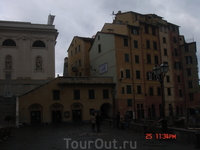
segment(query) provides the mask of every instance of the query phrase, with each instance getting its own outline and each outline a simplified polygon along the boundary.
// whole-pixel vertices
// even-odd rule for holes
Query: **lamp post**
[[[115,116],[115,98],[116,90],[114,89],[112,89],[111,92],[113,100],[113,116]]]
[[[167,125],[167,121],[165,117],[165,101],[164,86],[164,78],[167,72],[168,72],[168,68],[169,68],[168,64],[161,64],[160,67],[157,67],[157,66],[153,68],[154,74],[155,74],[158,81],[160,82],[162,94],[162,118],[163,116],[162,125],[162,131],[163,133],[167,133],[168,131],[167,132],[168,128]]]

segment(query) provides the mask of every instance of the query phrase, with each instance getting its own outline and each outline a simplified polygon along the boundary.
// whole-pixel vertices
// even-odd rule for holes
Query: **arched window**
[[[36,67],[35,66],[36,70],[42,70],[42,57],[41,56],[37,56],[36,59],[36,65],[35,63]]]
[[[7,55],[5,59],[5,69],[10,70],[8,69],[12,69],[12,57],[9,55]]]
[[[43,41],[39,40],[38,40],[34,42],[32,46],[33,47],[46,47],[45,43]]]
[[[5,40],[2,44],[2,46],[16,46],[16,45],[15,41],[11,39],[9,39]]]

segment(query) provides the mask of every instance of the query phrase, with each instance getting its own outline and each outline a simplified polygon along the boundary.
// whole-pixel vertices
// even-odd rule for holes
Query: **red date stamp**
[[[153,138],[158,139],[176,139],[177,138],[176,134],[161,133],[151,134],[153,133],[146,133],[145,135],[145,139],[155,139]]]

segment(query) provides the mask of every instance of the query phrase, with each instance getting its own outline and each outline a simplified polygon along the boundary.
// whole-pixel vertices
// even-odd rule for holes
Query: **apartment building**
[[[89,50],[92,44],[94,39],[92,38],[88,38],[75,36],[72,41],[67,51],[68,53],[68,75],[71,76],[89,76],[91,68],[89,62]]]
[[[200,102],[197,96],[199,92],[196,52],[196,43],[186,43],[184,40],[184,36],[181,36],[179,32],[179,26],[171,23],[165,20],[161,17],[154,14],[140,14],[132,11],[123,13],[119,11],[115,16],[113,23],[105,23],[100,32],[97,32],[92,45],[89,50],[90,66],[93,70],[90,70],[90,76],[112,76],[113,80],[116,84],[115,107],[115,113],[119,111],[123,114],[128,111],[133,118],[154,118],[162,116],[162,96],[160,84],[152,69],[156,66],[160,66],[163,63],[169,65],[169,70],[166,74],[164,80],[164,88],[165,110],[166,116],[182,116],[188,114],[187,110],[194,106]],[[191,106],[187,104],[190,102]]]

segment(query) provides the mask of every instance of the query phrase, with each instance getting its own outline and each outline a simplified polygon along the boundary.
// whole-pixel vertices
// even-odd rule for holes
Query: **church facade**
[[[50,15],[47,24],[35,24],[28,22],[1,21],[0,22],[0,105],[0,119],[3,120],[7,116],[12,116],[12,121],[15,122],[15,105],[16,96],[19,96],[55,78],[55,46],[58,32],[53,23],[54,16]],[[4,122],[0,122],[0,124],[4,124]],[[7,111],[9,110],[14,110],[14,111]]]

